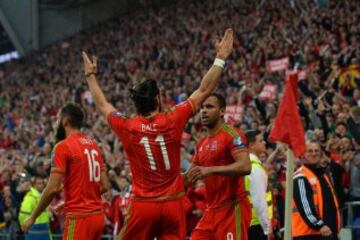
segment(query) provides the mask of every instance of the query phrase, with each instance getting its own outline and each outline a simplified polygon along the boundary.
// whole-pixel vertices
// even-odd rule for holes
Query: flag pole
[[[287,156],[286,182],[286,186],[285,207],[285,230],[284,239],[288,240],[292,240],[292,232],[291,215],[292,209],[291,205],[293,197],[293,175],[295,163],[295,158],[293,152],[289,147],[286,154]]]

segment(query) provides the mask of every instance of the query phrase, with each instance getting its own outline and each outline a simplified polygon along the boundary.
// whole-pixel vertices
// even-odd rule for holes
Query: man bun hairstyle
[[[139,114],[144,116],[148,116],[152,112],[158,107],[160,103],[158,101],[157,97],[159,94],[159,89],[155,80],[153,79],[146,79],[146,80],[137,85],[136,84],[133,88],[129,89],[131,99],[132,99]]]

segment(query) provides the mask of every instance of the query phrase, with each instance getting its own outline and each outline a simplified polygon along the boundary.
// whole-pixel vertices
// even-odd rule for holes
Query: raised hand
[[[216,57],[224,60],[230,55],[233,49],[233,31],[231,28],[227,28],[229,29],[226,29],[225,33],[221,41],[217,41],[215,44],[217,54]]]
[[[82,55],[84,67],[84,72],[87,78],[89,75],[96,74],[97,72],[97,59],[94,55],[92,58],[92,61],[85,52],[82,52]]]

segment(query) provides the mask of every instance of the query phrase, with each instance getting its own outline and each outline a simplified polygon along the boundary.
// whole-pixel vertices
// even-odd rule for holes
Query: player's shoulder
[[[68,140],[67,138],[65,139],[60,141],[55,144],[53,148],[53,152],[64,150],[66,150],[68,147]]]
[[[187,108],[188,106],[192,106],[190,107],[194,108],[194,104],[192,99],[190,98],[187,99],[177,104],[166,109],[165,110],[164,112],[167,113],[171,113],[178,109]]]
[[[232,138],[236,137],[240,137],[244,134],[240,130],[226,123],[224,123],[221,128],[222,133],[226,136]]]
[[[133,116],[130,116],[123,112],[119,111],[114,111],[109,114],[109,118],[112,118],[116,120],[116,119],[123,120],[125,119],[126,120],[131,118]]]
[[[236,145],[244,143],[246,145],[247,142],[245,134],[239,129],[226,123],[224,123],[221,129],[222,133],[222,137],[224,141],[228,140],[233,141]]]
[[[166,108],[163,112],[166,114],[167,113],[171,113],[175,111],[176,110],[176,106],[177,105]]]

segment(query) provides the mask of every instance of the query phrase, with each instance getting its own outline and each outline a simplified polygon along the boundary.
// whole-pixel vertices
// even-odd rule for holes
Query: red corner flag
[[[288,80],[286,84],[284,94],[281,102],[272,128],[270,133],[269,140],[272,142],[279,141],[288,144],[293,151],[295,156],[298,157],[304,153],[305,149],[305,136],[303,128],[298,110],[297,101],[297,84],[298,76],[297,72],[295,73],[290,73],[288,76]]]

